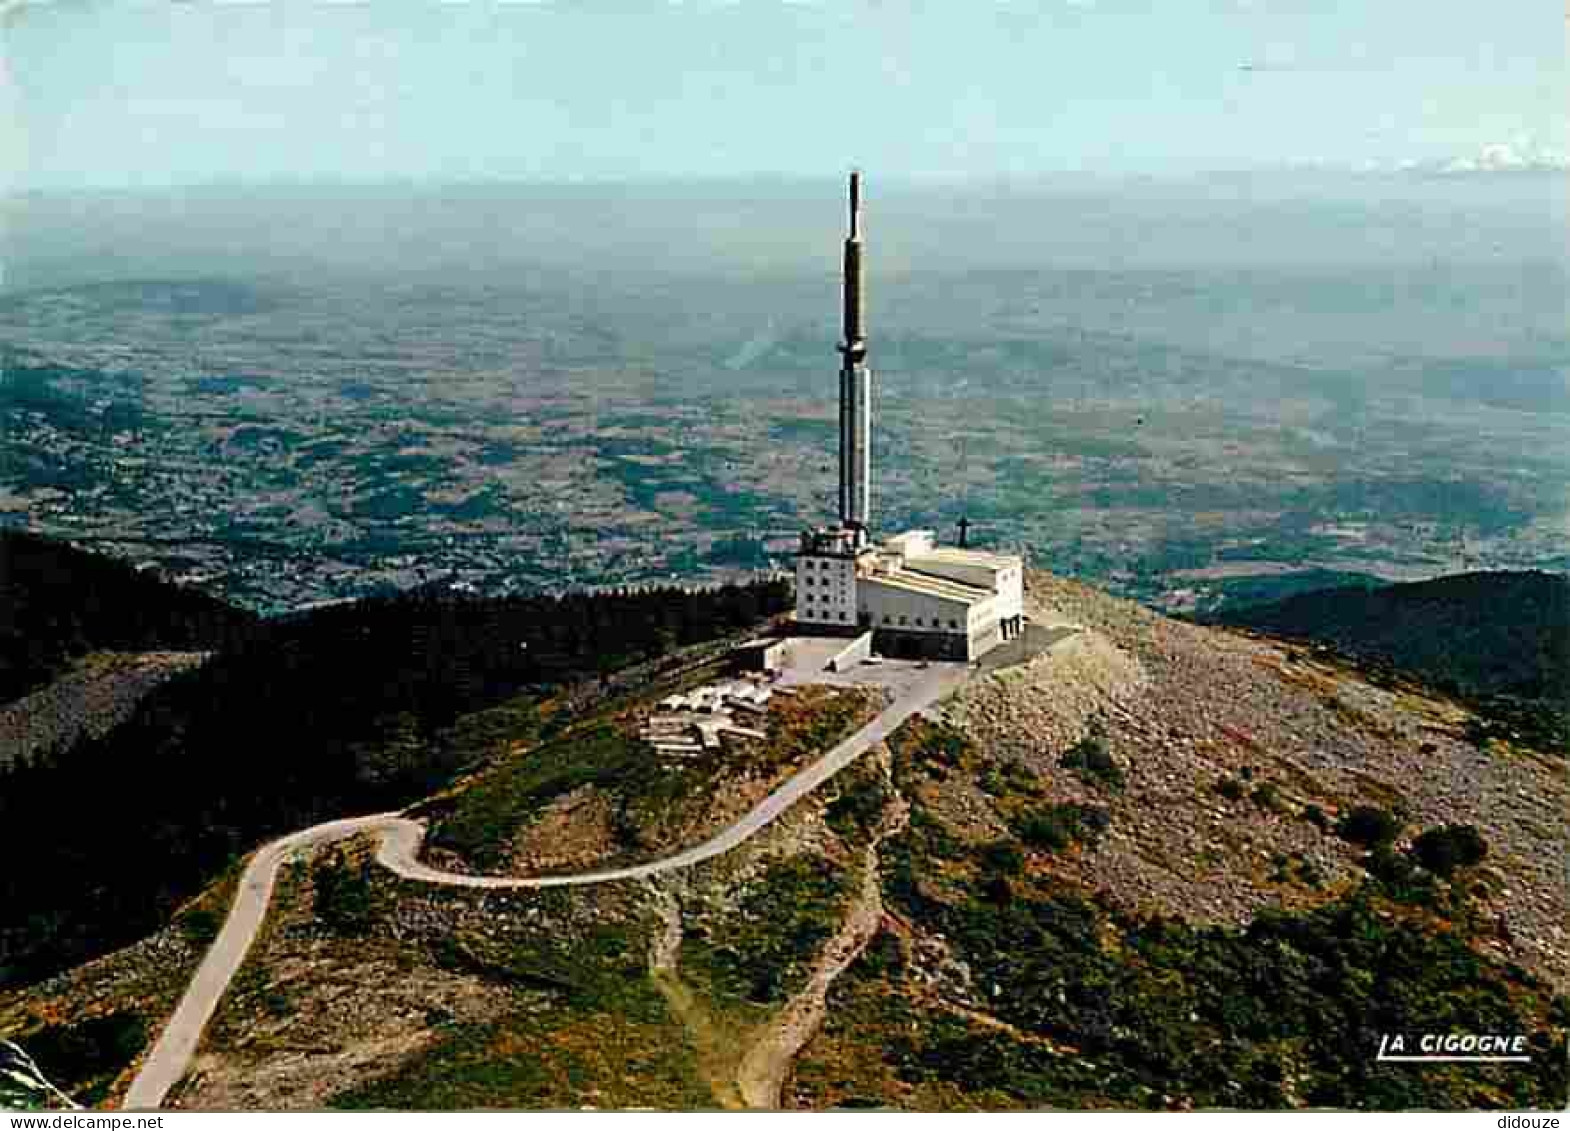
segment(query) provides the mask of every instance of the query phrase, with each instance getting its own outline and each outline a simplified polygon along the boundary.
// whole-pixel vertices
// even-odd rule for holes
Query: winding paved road
[[[122,1106],[133,1111],[156,1109],[187,1070],[205,1028],[262,926],[281,864],[292,854],[364,832],[380,833],[377,862],[404,879],[459,887],[508,890],[587,885],[646,877],[688,867],[735,849],[921,709],[934,704],[962,684],[970,673],[964,665],[935,665],[901,688],[895,699],[876,718],[770,794],[736,822],[701,844],[664,859],[640,865],[578,874],[532,878],[464,875],[436,870],[417,859],[426,830],[423,824],[393,812],[332,821],[285,836],[260,848],[243,873],[231,911],[182,998],[128,1090]]]

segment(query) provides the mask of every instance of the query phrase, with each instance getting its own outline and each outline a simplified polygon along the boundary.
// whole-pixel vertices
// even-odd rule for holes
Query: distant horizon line
[[[113,193],[123,194],[226,190],[498,188],[613,188],[631,185],[686,186],[758,185],[839,187],[848,169],[868,171],[881,187],[897,188],[1026,186],[1047,183],[1090,182],[1154,185],[1233,180],[1325,177],[1356,180],[1469,181],[1517,180],[1564,175],[1564,166],[1545,164],[1501,168],[1459,169],[1425,165],[1367,167],[1308,164],[1154,172],[1131,170],[1054,170],[980,173],[891,171],[883,174],[865,163],[845,162],[844,167],[817,173],[756,171],[709,173],[515,175],[479,177],[424,175],[369,177],[294,176],[214,178],[186,181],[122,183],[102,182],[18,185],[0,194],[14,198]]]

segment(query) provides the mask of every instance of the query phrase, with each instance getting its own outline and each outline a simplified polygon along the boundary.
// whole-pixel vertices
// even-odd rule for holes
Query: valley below
[[[464,278],[354,270],[132,278],[31,288],[0,296],[0,408],[9,457],[0,471],[0,526],[34,530],[145,564],[255,610],[275,612],[438,582],[488,594],[735,579],[785,566],[803,523],[832,512],[834,330],[818,275],[798,265],[752,281],[646,268],[588,279],[556,267]],[[877,514],[887,528],[972,526],[976,544],[1029,552],[1036,564],[1172,611],[1201,612],[1328,585],[1412,580],[1473,568],[1563,568],[1569,561],[1570,347],[1542,304],[1565,287],[1559,267],[1531,262],[1512,272],[1494,266],[1225,269],[931,269],[890,279],[875,318]],[[1341,304],[1370,306],[1348,322]]]

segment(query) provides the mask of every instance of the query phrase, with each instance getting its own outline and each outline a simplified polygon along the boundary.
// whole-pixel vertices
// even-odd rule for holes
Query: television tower
[[[857,547],[866,543],[870,511],[871,375],[865,363],[867,351],[863,318],[864,284],[862,270],[862,238],[860,222],[860,173],[852,171],[849,182],[849,234],[844,244],[843,313],[843,341],[837,348],[842,357],[840,373],[840,525],[854,532]]]

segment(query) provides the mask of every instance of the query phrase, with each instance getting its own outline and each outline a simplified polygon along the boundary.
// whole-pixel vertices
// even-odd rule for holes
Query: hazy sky
[[[0,73],[0,174],[10,186],[54,187],[331,178],[554,179],[773,173],[824,175],[858,163],[882,175],[1016,175],[1065,170],[1171,173],[1317,162],[1353,166],[1472,156],[1494,144],[1522,153],[1565,149],[1565,13],[1549,0],[1470,3],[1420,0],[911,0],[639,0],[349,0],[0,0],[4,71]]]

